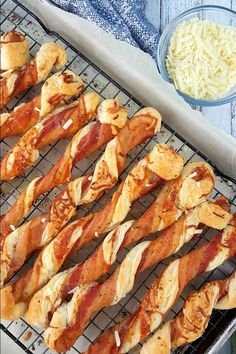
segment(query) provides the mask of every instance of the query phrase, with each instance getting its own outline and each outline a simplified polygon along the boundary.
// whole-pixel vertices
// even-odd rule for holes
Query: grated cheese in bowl
[[[166,69],[170,78],[177,89],[186,94],[197,99],[214,99],[222,97],[236,85],[236,28],[223,26],[206,20],[200,20],[196,18],[189,19],[191,20],[181,22],[177,27],[170,40],[170,44],[167,52],[166,63]]]

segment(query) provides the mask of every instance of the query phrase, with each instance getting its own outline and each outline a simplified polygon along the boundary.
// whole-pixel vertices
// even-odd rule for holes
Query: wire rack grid
[[[130,116],[134,115],[143,105],[95,65],[86,57],[62,38],[56,33],[48,31],[40,21],[21,4],[14,0],[4,0],[1,5],[1,32],[16,28],[27,35],[31,47],[30,52],[33,57],[43,42],[54,41],[64,46],[68,54],[68,60],[66,67],[79,74],[86,84],[86,91],[95,91],[103,98],[109,98],[118,97],[120,102],[125,106]],[[133,311],[139,305],[140,301],[155,277],[159,275],[166,265],[172,260],[186,253],[200,243],[208,241],[212,236],[212,232],[208,230],[201,238],[193,240],[181,249],[178,253],[138,276],[132,291],[116,305],[105,309],[93,316],[84,333],[77,341],[69,353],[80,353],[105,329]],[[36,165],[21,176],[1,184],[1,213],[5,212],[12,204],[33,178],[45,174],[63,152],[68,143],[68,139],[63,139],[42,149]],[[164,122],[161,131],[156,137],[135,149],[128,155],[127,166],[120,179],[123,179],[135,163],[149,152],[156,143],[165,143],[172,146],[184,156],[186,162],[200,160],[210,161],[169,127]],[[17,321],[1,321],[1,329],[27,353],[43,354],[52,352],[44,345],[42,332],[39,328],[30,326],[23,318]],[[216,270],[206,275],[200,276],[187,287],[176,305],[171,311],[168,318],[171,318],[177,314],[190,291],[197,289],[209,279],[226,277],[236,268],[236,259],[232,259]],[[206,333],[197,341],[174,351],[174,353],[200,353],[201,345],[211,334],[229,315],[229,311],[214,311]],[[226,178],[216,169],[217,176],[214,190],[211,197],[216,198],[223,194],[232,204],[232,211],[236,212],[236,184]],[[63,187],[58,187],[42,196],[35,202],[31,212],[25,220],[26,221],[46,211],[51,202]],[[77,177],[92,169],[104,150],[102,148],[98,151],[82,161],[73,170],[73,177]],[[64,268],[73,265],[79,261],[84,261],[98,246],[101,241],[96,240],[71,256],[69,260],[65,262]],[[156,191],[135,202],[127,219],[139,217],[155,199]],[[81,207],[77,213],[76,218],[103,208],[117,187],[114,187],[93,204]],[[40,92],[40,84],[11,101],[6,110],[11,110],[20,103],[30,99]],[[18,138],[12,137],[1,142],[1,155],[4,156],[6,152],[15,142]],[[29,258],[24,266],[14,277],[18,277],[34,263],[35,255]],[[116,263],[110,272],[121,262],[129,249],[121,251]],[[136,347],[131,353],[137,352],[139,347]]]

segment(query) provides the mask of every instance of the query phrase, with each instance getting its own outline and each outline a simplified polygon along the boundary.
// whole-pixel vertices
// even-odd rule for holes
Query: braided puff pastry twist
[[[3,108],[14,97],[18,95],[33,86],[45,80],[49,75],[54,65],[58,70],[66,63],[67,55],[65,49],[56,43],[50,42],[43,44],[37,53],[35,59],[33,59],[22,67],[20,68],[9,70],[1,74],[0,87],[0,108]]]
[[[104,153],[96,165],[94,172],[76,179],[68,184],[67,188],[60,193],[52,203],[48,212],[34,219],[23,225],[8,235],[2,243],[1,272],[1,284],[5,283],[8,278],[17,270],[22,266],[27,256],[36,249],[41,248],[52,240],[75,213],[77,205],[87,204],[96,200],[107,190],[113,187],[116,183],[120,174],[123,170],[126,162],[126,157],[130,150],[147,139],[151,137],[160,129],[161,121],[161,117],[158,111],[153,108],[144,108],[137,113],[119,132],[107,145]]]
[[[186,184],[192,185],[191,194],[194,190],[191,176],[196,177],[195,171],[198,171],[198,177],[195,181],[195,194],[199,193],[199,204],[202,200],[201,194],[206,196],[211,192],[214,182],[214,176],[212,171],[208,164],[200,162],[201,163],[193,163],[189,166],[185,167],[181,176],[174,180],[167,183],[158,195],[155,201],[143,215],[137,221],[129,221],[118,227],[109,233],[102,244],[95,253],[91,255],[85,263],[77,265],[66,272],[54,276],[48,284],[33,296],[26,315],[28,321],[38,326],[47,327],[49,319],[49,314],[54,312],[72,289],[83,284],[89,283],[96,280],[102,275],[109,271],[116,258],[118,251],[123,248],[156,231],[159,231],[167,227],[180,217],[181,213],[186,210],[185,202],[187,197],[184,196],[185,200],[179,200],[179,195],[182,195],[181,188],[185,188]],[[59,268],[64,260],[66,255],[73,249],[74,250],[83,244],[83,238],[88,242],[87,231],[92,220],[86,220],[85,217],[84,223],[78,221],[76,229],[72,228],[73,232],[70,231],[70,238],[65,228],[57,238],[43,250],[36,262],[30,279],[29,277],[21,284],[21,288],[25,289],[25,284],[32,283],[34,279],[42,278],[41,273],[45,277],[46,272],[44,267],[47,267],[48,273],[52,274],[52,267],[48,268],[48,262],[45,266],[41,260],[49,257],[53,260],[54,274]],[[188,230],[188,225],[192,224],[194,220],[192,216],[185,216],[186,221],[176,225],[176,231],[172,231],[175,239],[182,226],[183,241],[186,232],[188,231],[190,236],[193,235],[199,222],[199,217],[195,217],[195,224],[192,225],[192,229]],[[124,196],[126,200],[126,205],[131,205],[127,201],[127,193],[123,193],[116,204],[116,210],[122,213],[124,219],[128,212],[123,213],[121,205],[125,205]],[[99,230],[99,219],[95,217],[98,224],[94,224],[98,228],[92,229],[94,235],[95,230]],[[158,145],[150,155],[152,156],[157,147],[161,149],[161,154],[163,154],[163,146]],[[173,160],[170,156],[168,166],[174,166]],[[140,172],[134,174],[133,169],[130,174],[135,176],[139,174],[142,179]],[[10,299],[10,295],[11,289],[9,288],[7,299]],[[169,239],[165,232],[162,239]],[[197,204],[197,199],[194,199],[193,206]],[[149,161],[158,160],[158,153],[156,153],[157,158]],[[106,208],[108,211],[111,206],[108,204]],[[180,164],[181,160],[179,159],[176,166]],[[10,312],[10,307],[8,302],[7,307]],[[199,188],[198,183],[201,183],[201,189]],[[150,167],[153,168],[153,163],[151,162]],[[112,226],[108,225],[106,231]],[[214,211],[217,207],[214,204]],[[167,151],[164,155],[168,156]],[[218,207],[220,212],[222,208]],[[14,303],[14,299],[10,302]]]
[[[41,89],[41,94],[32,99],[30,102],[21,104],[14,109],[11,113],[2,113],[0,116],[0,134],[2,139],[12,136],[21,134],[27,131],[43,118],[47,114],[51,113],[59,104],[67,102],[73,96],[80,94],[84,88],[84,84],[80,77],[69,70],[64,70],[66,71],[56,73],[46,80]]]
[[[176,233],[169,232],[169,237],[160,237],[153,241],[146,241],[139,244],[131,250],[109,278],[102,283],[96,284],[92,283],[78,286],[75,291],[70,302],[62,305],[54,312],[49,328],[45,333],[46,342],[50,348],[60,351],[69,349],[73,344],[78,336],[82,334],[92,314],[102,309],[103,307],[113,305],[119,302],[133,287],[136,275],[177,251],[188,239],[191,233],[188,229],[192,229],[196,230],[196,224],[209,221],[209,225],[224,227],[232,216],[215,204],[210,203],[206,206],[206,202],[195,208],[190,218],[187,222],[187,231],[177,220],[177,229],[173,228]],[[115,261],[115,250],[116,244],[113,249],[109,238],[103,249],[105,257],[105,262],[109,264]],[[220,216],[215,215],[215,211],[220,209]],[[191,224],[191,220],[195,220],[195,225]],[[207,212],[209,219],[205,217]],[[179,235],[178,230],[183,232]],[[69,316],[65,316],[67,312]]]
[[[39,122],[22,136],[18,142],[11,148],[1,162],[0,167],[1,180],[9,180],[21,174],[35,163],[39,156],[39,150],[45,146],[62,138],[73,134],[95,117],[99,101],[99,97],[95,92],[90,92],[81,95],[79,99],[69,105],[60,108],[57,112],[49,116],[47,116]]]
[[[214,308],[217,309],[224,310],[236,308],[236,270],[230,277],[224,280],[215,280],[208,283],[199,290],[190,294],[186,300],[180,313],[172,320],[167,322],[150,337],[144,345],[140,353],[143,354],[151,354],[155,353],[164,354],[169,354],[172,348],[175,348],[188,343],[192,342],[202,336],[208,324],[211,315]]]
[[[175,177],[180,173],[183,166],[183,158],[166,145],[157,145],[144,159],[134,166],[113,196],[111,200],[104,209],[99,212],[87,216],[66,227],[58,236],[41,251],[34,264],[33,268],[30,269],[13,284],[6,286],[3,291],[6,296],[2,296],[2,304],[5,303],[7,310],[4,315],[5,318],[14,318],[21,316],[26,311],[29,301],[34,294],[38,290],[49,281],[52,276],[58,271],[69,254],[72,250],[74,251],[91,238],[98,236],[97,230],[100,225],[99,234],[106,232],[115,224],[120,223],[126,216],[130,209],[132,203],[138,198],[161,183],[164,177],[168,178]],[[34,313],[42,313],[41,306],[45,309],[49,310],[50,305],[43,307],[43,303],[34,300],[29,313],[29,318],[35,305]],[[44,298],[47,291],[42,289],[42,293],[39,292],[36,297],[42,299]],[[95,272],[93,268],[93,273],[98,275],[102,268],[97,267]],[[46,301],[50,304],[55,304],[47,295]],[[162,177],[152,171],[160,171]],[[72,284],[69,279],[68,292]],[[164,164],[166,167],[166,173],[164,176]],[[33,319],[37,321],[38,317],[33,316]],[[48,317],[48,311],[43,315]],[[43,313],[40,317],[42,323]],[[67,282],[63,282],[67,288]],[[56,301],[59,307],[60,302]],[[154,153],[156,158],[153,159]],[[37,324],[41,323],[38,320]],[[163,160],[163,153],[165,157]]]
[[[229,224],[208,243],[202,245],[193,250],[183,257],[170,263],[163,273],[153,282],[150,289],[146,294],[137,310],[132,314],[113,327],[104,332],[89,348],[86,352],[88,354],[95,354],[126,353],[137,344],[142,341],[152,332],[157,329],[188,283],[198,275],[206,271],[211,271],[236,254],[236,215],[234,215]],[[66,321],[73,321],[74,317],[73,307],[71,307],[67,316],[62,317],[65,309],[55,312],[49,328],[45,333],[45,340],[47,345],[56,350],[69,347],[74,340],[76,329],[70,327],[70,331],[62,330],[65,327]],[[114,334],[115,331],[120,340],[119,346],[117,346]],[[87,312],[91,306],[89,303]],[[60,311],[62,316],[60,318]]]
[[[1,217],[1,231],[3,235],[5,235],[11,232],[12,225],[16,227],[25,215],[26,217],[35,199],[47,191],[61,184],[65,184],[69,179],[71,175],[73,166],[79,161],[93,152],[112,139],[113,136],[117,134],[118,130],[125,125],[127,118],[127,113],[125,109],[119,105],[119,100],[107,99],[98,107],[98,113],[97,122],[93,122],[87,125],[77,132],[67,147],[64,153],[54,166],[43,176],[33,180],[6,214]],[[83,117],[87,116],[87,117],[92,119],[92,114],[95,113],[98,97],[96,94],[85,94],[82,99],[79,104],[80,111]],[[81,104],[81,102],[85,102],[85,110]],[[73,117],[72,112],[69,117]],[[92,97],[92,100],[87,99]]]
[[[29,44],[27,40],[23,34],[14,30],[4,33],[0,38],[0,47],[1,51],[0,56],[1,71],[11,70],[21,66],[25,65],[29,58]]]

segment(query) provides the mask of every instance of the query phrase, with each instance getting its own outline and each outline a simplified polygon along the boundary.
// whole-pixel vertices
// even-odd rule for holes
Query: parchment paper
[[[126,43],[115,39],[113,35],[105,32],[94,24],[82,19],[75,15],[66,12],[50,4],[44,0],[20,0],[23,4],[37,15],[46,25],[50,29],[59,33],[93,61],[144,104],[154,106],[161,112],[164,121],[168,124],[190,143],[214,162],[221,171],[236,180],[236,139],[215,127],[206,120],[201,113],[192,109],[176,92],[172,85],[164,81],[157,71],[156,64],[150,56],[142,51]]]

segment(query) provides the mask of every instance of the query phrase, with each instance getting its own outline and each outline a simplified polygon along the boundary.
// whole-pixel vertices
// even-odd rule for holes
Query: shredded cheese
[[[223,26],[206,20],[201,20],[194,18],[188,21],[184,21],[177,27],[176,31],[171,38],[166,60],[166,68],[169,76],[177,89],[190,96],[199,99],[214,99],[222,97],[236,85],[236,28]]]
[[[65,130],[69,128],[73,123],[73,120],[72,119],[68,119],[68,122],[67,120],[63,126],[64,131]]]
[[[114,333],[116,342],[116,346],[119,347],[120,347],[121,343],[119,333],[120,332],[116,331]]]
[[[194,234],[200,234],[204,231],[202,229],[198,229],[194,231]]]

